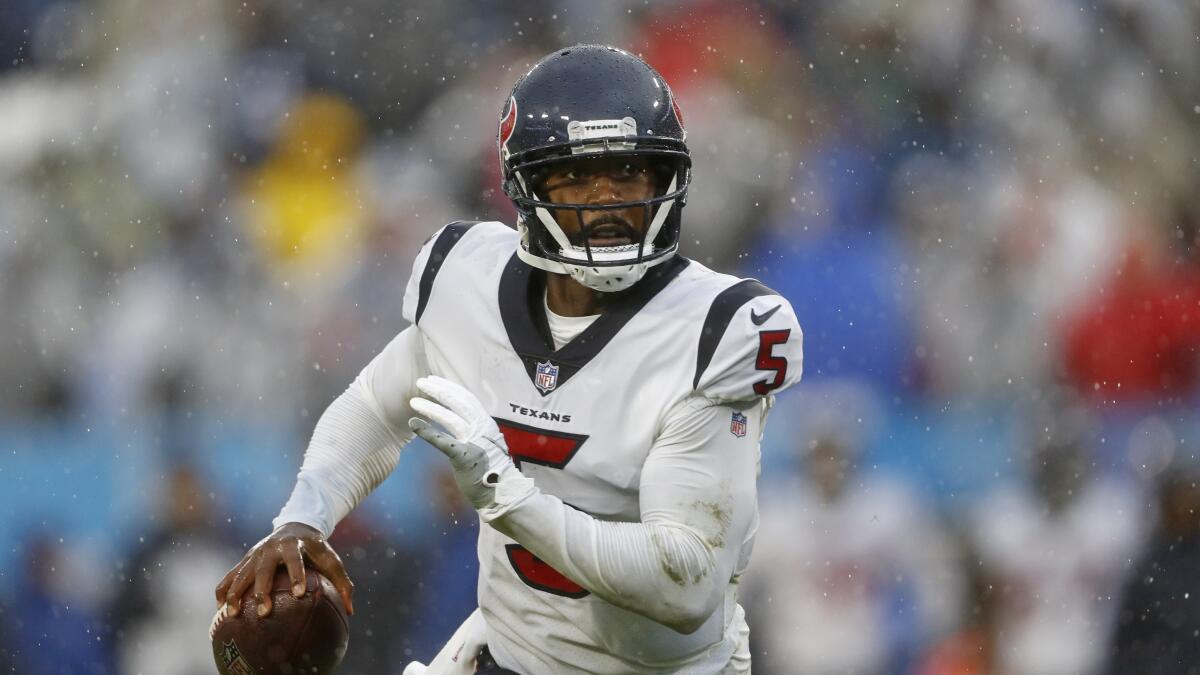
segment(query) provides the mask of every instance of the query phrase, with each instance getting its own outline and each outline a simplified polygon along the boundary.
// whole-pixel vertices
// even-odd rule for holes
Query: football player
[[[1098,427],[1089,410],[1073,397],[1047,387],[1029,420],[1026,456],[1029,485],[1002,485],[976,505],[970,515],[970,533],[982,567],[1003,592],[996,597],[997,672],[1088,675],[1103,672],[1115,623],[1118,597],[1143,539],[1143,497],[1133,485],[1117,476],[1100,472],[1090,443]],[[1158,672],[1147,667],[1139,672]]]
[[[417,434],[448,456],[461,490],[480,516],[478,607],[430,666],[433,672],[559,673],[749,672],[748,629],[736,594],[757,525],[756,486],[761,431],[774,394],[800,379],[802,334],[788,302],[758,282],[719,274],[676,253],[691,170],[682,117],[666,81],[641,59],[614,47],[582,45],[550,53],[519,80],[504,105],[497,137],[505,191],[520,212],[516,230],[497,222],[453,223],[433,234],[418,256],[402,304],[410,323],[319,419],[290,499],[274,522],[277,529],[249,551],[217,587],[217,601],[236,608],[243,593],[253,592],[262,615],[270,611],[268,587],[278,564],[300,581],[303,557],[332,579],[350,608],[351,584],[326,539],[337,523],[394,469],[402,447]]]

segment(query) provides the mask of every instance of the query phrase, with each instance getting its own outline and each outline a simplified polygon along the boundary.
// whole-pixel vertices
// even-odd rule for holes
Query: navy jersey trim
[[[419,283],[418,302],[414,318],[414,323],[418,323],[428,303],[435,278],[449,252],[468,230],[479,222],[477,221],[456,221],[444,227],[441,233],[433,244]]]
[[[700,337],[696,369],[693,382],[693,389],[697,388],[701,377],[710,364],[717,348],[732,318],[741,307],[754,298],[766,295],[778,295],[778,293],[754,279],[745,279],[723,291],[714,298],[704,322]],[[772,309],[763,315],[763,322],[776,310]]]
[[[545,286],[544,273],[523,262],[514,253],[503,271],[499,286],[499,309],[513,351],[522,359],[528,376],[535,389],[544,397],[555,391],[596,356],[641,309],[687,267],[690,261],[678,255],[650,269],[644,278],[628,290],[614,294],[602,313],[590,326],[559,350],[555,350],[546,323],[543,296]],[[547,388],[548,381],[538,382],[538,363],[554,368],[554,383]]]

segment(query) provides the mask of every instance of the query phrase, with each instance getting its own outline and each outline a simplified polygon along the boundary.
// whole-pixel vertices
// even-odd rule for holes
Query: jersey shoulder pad
[[[417,255],[404,294],[402,308],[402,316],[411,323],[418,324],[429,302],[439,274],[445,267],[453,265],[469,271],[478,270],[477,266],[470,264],[460,265],[473,257],[485,256],[492,262],[504,261],[515,249],[516,232],[500,222],[455,221],[439,229],[426,240]]]
[[[799,380],[802,372],[802,332],[790,303],[776,292],[754,279],[745,279],[736,282],[716,295],[710,305],[700,334],[693,388],[700,395],[719,402],[742,401],[780,392]]]

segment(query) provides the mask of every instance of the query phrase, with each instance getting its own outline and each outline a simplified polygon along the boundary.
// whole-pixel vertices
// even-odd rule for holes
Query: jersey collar
[[[542,396],[546,396],[562,385],[596,356],[612,339],[653,297],[670,283],[690,262],[679,255],[648,270],[644,278],[628,290],[618,294],[591,325],[560,349],[554,350],[543,307],[544,273],[523,262],[514,253],[503,271],[499,286],[499,307],[504,326],[513,350],[522,360],[531,383]]]

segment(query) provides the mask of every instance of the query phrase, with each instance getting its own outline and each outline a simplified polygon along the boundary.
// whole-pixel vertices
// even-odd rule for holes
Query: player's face
[[[657,186],[656,176],[649,161],[639,157],[605,157],[584,159],[565,164],[550,171],[542,185],[548,201],[559,204],[576,204],[603,205],[648,199],[654,196]],[[638,242],[647,225],[647,210],[639,206],[621,209],[593,210],[555,209],[553,215],[573,244],[582,246],[585,241],[592,247],[619,246]]]

